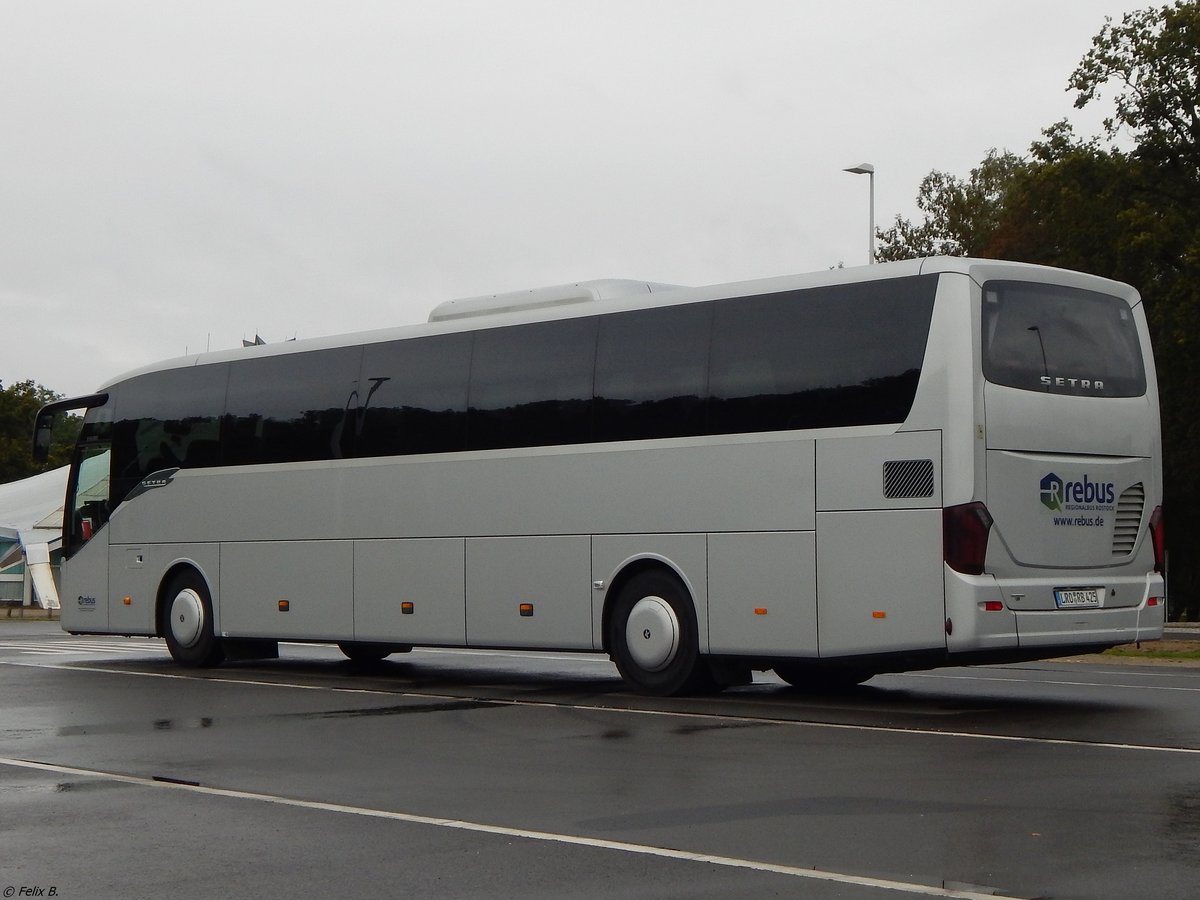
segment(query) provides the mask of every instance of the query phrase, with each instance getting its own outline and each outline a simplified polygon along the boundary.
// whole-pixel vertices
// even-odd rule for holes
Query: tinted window
[[[701,303],[613,314],[602,319],[597,355],[595,429],[596,440],[631,440],[703,434],[712,305]]]
[[[455,334],[369,345],[364,350],[357,456],[378,456],[463,450],[465,444],[468,376],[470,369],[471,334]]]
[[[596,336],[596,318],[586,318],[500,328],[476,333],[471,369],[468,444],[471,449],[499,448],[578,443],[590,440],[592,381]]]
[[[711,367],[709,429],[714,434],[903,422],[912,406],[926,346],[937,276],[837,286],[716,302]]]
[[[1025,282],[989,282],[984,286],[982,323],[983,369],[985,377],[993,383],[1029,390],[1075,395],[1115,397],[1141,396],[1147,389],[1135,318],[1128,304],[1120,298],[1084,290]]]
[[[112,429],[112,506],[116,506],[144,476],[162,469],[212,466],[220,463],[220,426],[228,376],[228,365],[191,366],[152,373],[134,378],[110,392],[114,418]]]
[[[335,459],[350,455],[358,397],[356,388],[363,348],[355,347],[247,359],[233,364],[228,393],[225,451],[228,464],[246,464]]]

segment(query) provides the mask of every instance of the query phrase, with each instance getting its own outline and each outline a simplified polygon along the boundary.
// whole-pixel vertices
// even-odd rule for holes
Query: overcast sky
[[[259,333],[270,342],[423,321],[434,304],[448,299],[604,277],[707,284],[866,263],[868,179],[840,171],[866,160],[876,165],[876,221],[914,215],[918,182],[933,168],[964,176],[994,147],[1024,152],[1045,126],[1068,116],[1081,134],[1098,133],[1105,109],[1075,111],[1065,82],[1106,18],[1149,4],[1115,0],[982,0],[978,2],[799,0],[507,0],[496,2],[129,0],[0,0],[0,383],[30,378],[62,394],[85,394],[122,371],[190,351],[225,349]]]

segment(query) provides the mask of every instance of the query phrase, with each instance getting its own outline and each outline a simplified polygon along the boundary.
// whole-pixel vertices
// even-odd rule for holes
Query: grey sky
[[[1083,135],[1098,132],[1104,109],[1075,112],[1065,81],[1105,19],[1144,5],[1126,0],[912,2],[529,0],[498,2],[225,2],[0,0],[0,311],[4,325],[0,382],[30,378],[65,394],[85,393],[121,371],[189,351],[228,348],[259,332],[269,341],[423,321],[432,306],[445,299],[601,277],[704,284],[866,263],[867,179],[840,170],[866,160],[875,164],[877,221],[914,213],[918,182],[933,167],[963,176],[993,147],[1024,151],[1044,126],[1068,116]]]

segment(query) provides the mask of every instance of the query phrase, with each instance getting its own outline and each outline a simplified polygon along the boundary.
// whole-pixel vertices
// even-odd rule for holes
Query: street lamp
[[[875,260],[874,244],[875,240],[874,227],[874,176],[875,170],[873,165],[869,163],[864,163],[842,170],[854,174],[867,174],[870,180],[869,185],[869,192],[870,196],[869,205],[869,264],[873,264]]]

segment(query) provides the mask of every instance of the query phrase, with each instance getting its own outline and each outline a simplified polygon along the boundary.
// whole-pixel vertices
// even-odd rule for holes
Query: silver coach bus
[[[86,409],[65,498],[63,626],[68,632],[160,636],[184,666],[277,655],[279,641],[331,641],[353,659],[377,659],[415,646],[607,651],[632,687],[660,695],[745,683],[753,670],[771,669],[792,684],[851,684],[888,671],[1048,657],[1161,636],[1164,618],[1161,451],[1157,391],[1145,316],[1137,292],[1123,284],[1064,270],[984,260],[937,258],[701,288],[609,280],[444,303],[424,325],[179,358],[129,373],[88,396],[50,404],[39,414],[34,443],[43,453],[55,413]]]

